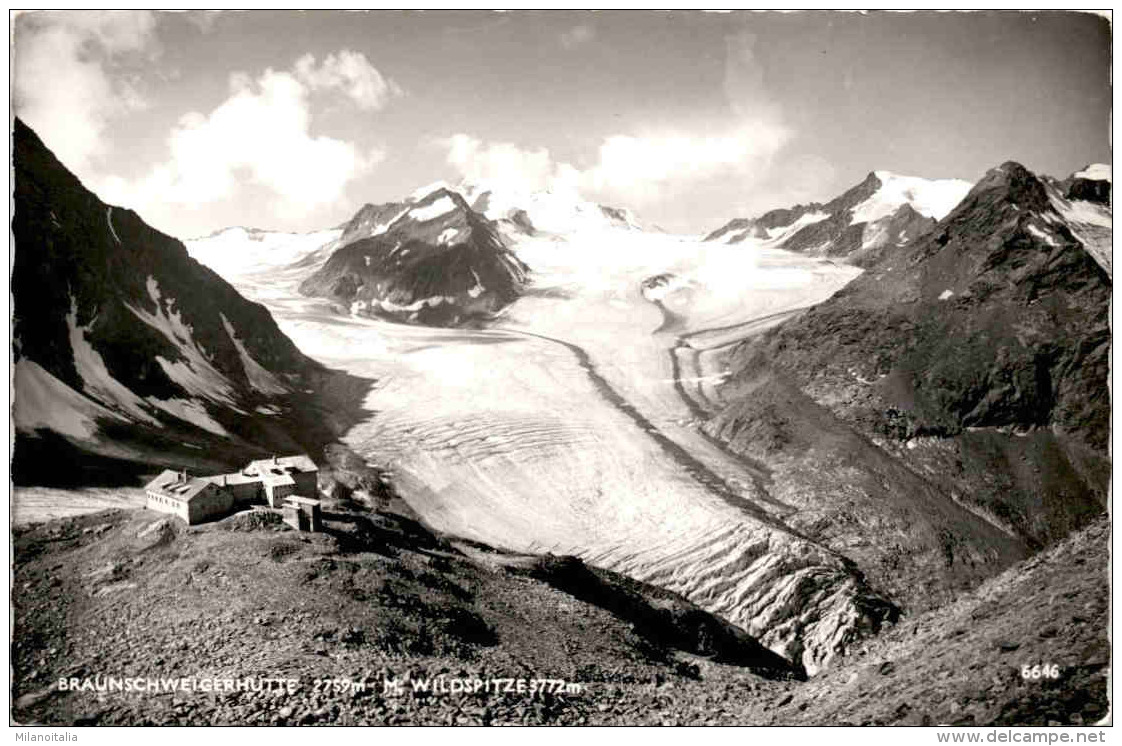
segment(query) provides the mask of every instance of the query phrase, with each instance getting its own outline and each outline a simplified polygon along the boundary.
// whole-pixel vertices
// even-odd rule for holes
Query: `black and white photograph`
[[[18,742],[149,734],[137,726],[199,726],[232,743],[240,726],[745,726],[772,742],[801,735],[779,727],[866,728],[842,743],[895,744],[884,727],[923,743],[1106,743],[1112,719],[1112,11],[288,10],[9,10],[9,721]]]

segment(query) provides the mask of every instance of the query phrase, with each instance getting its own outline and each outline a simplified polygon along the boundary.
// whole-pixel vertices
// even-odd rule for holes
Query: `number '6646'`
[[[1060,667],[1056,664],[1048,664],[1031,666],[1027,665],[1022,666],[1021,673],[1022,678],[1036,680],[1044,678],[1058,679],[1060,675]]]

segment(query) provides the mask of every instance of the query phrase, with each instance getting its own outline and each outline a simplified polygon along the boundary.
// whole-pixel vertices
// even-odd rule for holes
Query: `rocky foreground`
[[[924,724],[1073,724],[1093,722],[1106,714],[1108,524],[1101,520],[1048,552],[1016,566],[945,608],[907,619],[812,680],[739,630],[673,595],[587,566],[575,559],[513,555],[435,535],[403,515],[336,504],[321,535],[300,534],[262,513],[244,513],[213,524],[189,528],[146,510],[114,510],[19,528],[14,538],[13,716],[17,722],[64,724]],[[256,680],[243,691],[96,691],[108,678]],[[1058,666],[1057,678],[1022,679],[1022,666]]]

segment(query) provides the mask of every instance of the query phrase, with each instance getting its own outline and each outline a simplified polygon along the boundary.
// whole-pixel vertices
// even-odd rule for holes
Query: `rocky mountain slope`
[[[913,242],[926,233],[957,204],[970,188],[970,183],[959,180],[931,180],[897,175],[886,171],[876,171],[868,175],[864,181],[827,203],[816,203],[775,210],[753,219],[736,219],[708,235],[705,240],[738,243],[751,239],[766,242],[770,246],[813,255],[843,258],[859,266],[871,266],[888,250]]]
[[[962,545],[940,531],[944,547],[922,546],[924,531],[889,521],[875,540],[878,552],[897,543],[909,551],[907,565],[953,568],[965,575],[1059,540],[1104,512],[1109,478],[1109,308],[1112,278],[1091,254],[1073,215],[1108,220],[1013,162],[991,170],[958,206],[921,240],[897,248],[827,301],[738,346],[730,359],[732,378],[722,390],[723,409],[705,427],[733,449],[771,462],[778,493],[814,509],[807,531],[828,538],[847,506],[889,506],[889,512],[922,496],[913,508],[921,513],[952,502],[975,515],[971,554],[989,543],[994,555],[961,556]],[[882,556],[862,564],[860,546],[848,551],[873,578],[896,588],[910,609],[931,603],[913,582],[910,590],[891,580],[909,575]],[[988,540],[975,533],[983,522],[995,530]]]
[[[767,647],[813,672],[897,613],[859,575],[845,557],[794,536],[738,487],[729,473],[722,478],[695,456],[697,442],[676,443],[664,435],[665,423],[688,415],[665,372],[665,351],[616,369],[621,341],[649,340],[659,312],[639,294],[640,281],[655,267],[697,255],[679,239],[620,229],[612,231],[613,252],[603,252],[604,233],[583,233],[572,241],[545,234],[522,235],[514,249],[535,269],[534,286],[487,329],[447,329],[355,317],[341,319],[325,302],[296,295],[295,286],[328,247],[317,249],[296,264],[232,278],[244,294],[267,303],[280,324],[307,352],[380,384],[363,405],[378,413],[349,430],[345,441],[372,462],[392,464],[396,483],[419,514],[439,530],[517,551],[574,554],[589,562],[675,591],[757,637]],[[625,396],[627,382],[648,380],[662,378],[669,409],[640,414]],[[344,238],[383,233],[404,210],[370,207],[344,228]],[[611,347],[602,357],[565,341],[578,330],[607,330]],[[620,309],[597,290],[610,272],[633,305]],[[855,271],[827,266],[821,279],[835,288]],[[532,318],[529,334],[497,328]],[[747,314],[738,288],[723,301]],[[713,253],[744,257],[740,250],[713,245]],[[204,241],[189,243],[189,250],[205,252]],[[575,310],[591,321],[573,324]],[[614,388],[599,372],[617,376]],[[741,469],[738,460],[727,457],[732,471]],[[248,245],[230,252],[255,253]],[[577,295],[591,282],[589,295]]]
[[[1110,166],[1103,164],[1092,164],[1056,185],[1050,182],[1049,198],[1054,209],[1063,217],[1074,236],[1103,268],[1112,276],[1112,175]]]
[[[1090,164],[1085,168],[1073,174],[1062,184],[1064,195],[1067,199],[1091,202],[1109,207],[1111,202],[1112,170],[1108,164]]]
[[[65,725],[214,724],[581,724],[812,725],[875,724],[1047,725],[1095,723],[1107,715],[1109,523],[1102,519],[1039,556],[1015,566],[944,608],[914,616],[853,650],[827,671],[807,682],[745,635],[677,597],[572,560],[511,555],[437,536],[401,514],[349,510],[334,505],[324,534],[302,536],[259,514],[242,514],[208,526],[186,528],[144,511],[111,511],[17,529],[14,539],[12,683],[14,722]],[[96,676],[297,680],[294,690],[124,692],[58,691],[59,678],[96,681]],[[465,680],[550,679],[551,692],[463,691]]]
[[[518,297],[527,280],[528,269],[509,248],[523,236],[563,235],[592,231],[641,229],[630,211],[589,202],[570,192],[523,192],[483,182],[452,185],[441,182],[421,188],[400,202],[364,205],[344,227],[332,244],[323,243],[321,251],[305,255],[303,263],[312,273],[301,286],[301,292],[345,304],[351,313],[384,317],[406,322],[433,325],[460,325],[490,318]]]
[[[729,686],[725,694],[710,687],[705,694],[732,706],[737,695],[767,689],[800,677],[799,671],[744,633],[673,594],[589,567],[574,558],[519,556],[439,537],[400,513],[348,508],[329,502],[322,534],[297,534],[271,514],[246,512],[213,524],[190,528],[149,511],[112,511],[20,529],[15,546],[14,718],[20,722],[63,724],[483,724],[694,721],[720,717],[701,700],[670,711],[661,704],[711,671]],[[99,675],[175,678],[290,678],[299,680],[295,691],[173,692],[134,694],[58,690],[57,680]],[[523,679],[546,691],[504,690],[414,692],[413,681]],[[399,681],[401,692],[386,693],[385,681]]]
[[[189,257],[182,243],[149,227],[134,212],[104,204],[61,164],[29,128],[17,119],[14,126],[14,258],[11,283],[13,302],[14,419],[17,431],[13,468],[16,483],[57,483],[128,479],[156,464],[211,465],[235,463],[266,448],[299,448],[322,438],[324,426],[294,425],[306,417],[323,422],[306,393],[314,381],[330,377],[319,365],[304,357],[278,328],[265,307],[248,301],[217,274]]]
[[[750,722],[773,725],[1023,725],[1044,726],[1096,724],[1110,719],[1110,522],[1103,517],[1046,551],[1015,566],[943,608],[915,616],[857,650],[821,676],[789,689],[781,698],[752,702],[743,717]]]
[[[299,290],[306,295],[324,297],[346,305],[351,313],[386,317],[408,322],[432,325],[456,325],[492,316],[516,299],[526,279],[527,267],[508,249],[495,223],[473,210],[459,193],[440,188],[405,204],[365,205],[344,229],[329,260],[302,283]]]

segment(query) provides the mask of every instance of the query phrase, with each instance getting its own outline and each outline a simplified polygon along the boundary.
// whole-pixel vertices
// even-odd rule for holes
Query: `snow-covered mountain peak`
[[[435,192],[442,190],[455,191],[456,187],[443,180],[439,180],[415,189],[406,200],[408,202],[420,202]]]
[[[1064,191],[1064,196],[1070,200],[1091,203],[1109,212],[1111,206],[1112,188],[1112,170],[1110,166],[1105,164],[1092,164],[1075,173],[1057,187]]]
[[[955,179],[934,180],[897,174],[886,170],[878,170],[868,174],[865,179],[829,202],[804,204],[773,210],[754,218],[733,220],[708,236],[706,240],[727,243],[756,242],[770,247],[823,256],[843,257],[860,266],[871,264],[886,250],[913,242],[952,210],[970,190],[971,183]]]
[[[877,191],[853,210],[851,224],[875,221],[892,214],[906,203],[923,216],[939,220],[951,211],[971,189],[972,183],[957,179],[929,179],[901,175],[885,170],[879,170],[872,173],[881,184]]]
[[[1096,181],[1105,181],[1112,182],[1112,167],[1107,164],[1096,163],[1088,165],[1086,168],[1073,174],[1073,178],[1078,179],[1084,179]]]
[[[410,203],[406,211],[393,221],[391,221],[391,226],[404,219],[408,219],[418,223],[425,223],[444,218],[450,214],[456,212],[465,213],[471,208],[461,192],[446,186],[441,186]]]
[[[413,203],[423,203],[434,194],[443,191],[460,195],[467,205],[490,220],[498,221],[506,228],[524,232],[541,232],[563,234],[591,230],[617,229],[640,230],[641,225],[629,209],[605,206],[585,199],[574,189],[558,188],[542,190],[533,190],[481,180],[472,182],[465,181],[453,186],[440,180],[414,191],[406,201]]]
[[[472,192],[440,182],[417,190],[405,202],[364,206],[345,227],[329,258],[299,285],[304,295],[324,297],[348,308],[352,314],[391,317],[397,320],[432,325],[454,325],[493,315],[517,298],[526,279],[527,268],[510,252],[497,224],[472,204]]]

